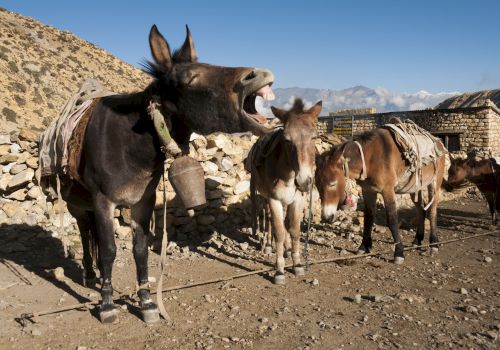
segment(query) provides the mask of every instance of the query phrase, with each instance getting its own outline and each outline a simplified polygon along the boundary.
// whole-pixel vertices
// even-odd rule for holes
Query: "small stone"
[[[485,255],[484,260],[486,263],[491,263],[493,260],[491,257],[487,256],[486,257]]]
[[[362,300],[362,298],[361,294],[356,294],[355,296],[354,294],[354,299],[353,299],[355,303],[360,304]]]
[[[311,285],[316,286],[320,285],[319,284],[319,280],[315,278],[315,279],[312,280]]]
[[[87,347],[85,346],[79,346],[75,349],[78,350],[87,350]],[[121,307],[125,306],[125,310],[127,306],[128,305],[121,305],[123,306]]]
[[[249,245],[247,242],[241,242],[243,243],[239,243],[239,246],[241,250],[246,251],[248,249]]]
[[[62,267],[58,267],[50,271],[51,274],[51,277],[59,281],[64,281],[65,279],[64,269]]]
[[[15,154],[19,154],[21,151],[22,150],[20,145],[16,143],[14,143],[10,145],[10,150],[9,148],[10,153]]]
[[[31,332],[32,335],[34,336],[38,336],[42,335],[42,332],[38,329],[33,329]]]
[[[268,321],[268,318],[264,317],[260,318],[259,317],[259,322],[264,323],[268,323],[269,319]]]
[[[37,186],[33,186],[27,193],[27,196],[32,199],[36,199],[35,200],[39,198],[43,195],[41,188]]]
[[[37,141],[37,134],[29,129],[24,128],[22,129],[21,129],[18,136],[20,140],[34,142],[32,141]]]
[[[460,294],[465,295],[469,294],[468,293],[468,291],[464,288],[460,288]]]
[[[10,174],[15,175],[16,175],[23,171],[27,169],[27,165],[25,164],[16,164],[10,168]]]
[[[33,179],[34,173],[33,169],[27,169],[12,177],[12,178],[8,184],[7,188],[9,189],[13,189],[27,184]]]
[[[5,198],[12,199],[19,201],[24,201],[26,198],[27,191],[23,188],[13,192],[7,196]]]
[[[128,226],[118,226],[115,231],[117,236],[121,239],[124,239],[128,237],[132,234],[132,228]]]
[[[25,163],[26,163],[27,166],[33,169],[37,169],[38,167],[38,159],[34,157],[30,157],[32,158],[28,158]]]
[[[239,182],[234,186],[234,194],[237,195],[246,192],[250,190],[250,181],[248,180],[244,180]]]
[[[11,143],[10,135],[8,134],[0,134],[0,145],[9,144]]]
[[[210,161],[205,161],[207,162],[203,162],[203,167],[205,171],[208,175],[215,175],[217,174],[219,169],[217,165],[217,164],[214,163]]]

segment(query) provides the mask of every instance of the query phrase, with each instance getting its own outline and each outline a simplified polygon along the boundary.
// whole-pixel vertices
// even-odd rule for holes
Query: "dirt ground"
[[[79,302],[99,299],[98,291],[81,286],[80,260],[62,259],[60,243],[41,228],[20,225],[0,228],[0,323],[0,349],[7,349],[211,349],[233,348],[274,349],[304,349],[449,348],[490,349],[499,347],[500,308],[500,235],[485,236],[442,246],[438,256],[431,257],[427,251],[407,251],[405,264],[396,266],[390,262],[391,256],[365,258],[348,263],[334,263],[311,266],[304,278],[295,278],[288,272],[286,286],[274,286],[266,275],[256,275],[246,278],[164,293],[166,307],[174,321],[170,324],[164,321],[148,326],[138,318],[133,299],[122,300],[119,323],[111,325],[101,325],[94,311],[80,310],[40,317],[35,323],[16,320],[22,313],[58,308]],[[242,249],[219,248],[206,244],[184,248],[177,254],[169,256],[166,280],[169,285],[177,285],[236,274],[269,266],[274,258],[261,255],[256,249],[256,243],[244,234],[234,234]],[[461,199],[440,204],[438,224],[441,241],[493,231],[485,203]],[[360,237],[347,238],[342,234],[334,234],[330,226],[315,226],[309,253],[313,260],[355,252]],[[135,288],[135,270],[129,242],[118,242],[119,251],[114,270],[114,286],[118,292],[132,292]],[[384,251],[391,248],[391,234],[380,227],[374,234],[374,251]],[[51,278],[45,271],[59,266],[63,267],[66,277],[61,281]],[[410,245],[414,234],[408,225],[403,223],[402,234],[405,245]],[[157,276],[158,255],[150,254],[151,276]],[[413,214],[410,210],[399,213],[402,222],[411,222]],[[379,215],[379,223],[383,224],[383,215]]]

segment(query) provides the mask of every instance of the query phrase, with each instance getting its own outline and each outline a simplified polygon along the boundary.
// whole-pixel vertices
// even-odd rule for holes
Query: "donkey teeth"
[[[271,101],[275,99],[275,97],[274,93],[267,93],[265,94],[264,94],[263,98],[265,99],[263,100],[270,101]]]

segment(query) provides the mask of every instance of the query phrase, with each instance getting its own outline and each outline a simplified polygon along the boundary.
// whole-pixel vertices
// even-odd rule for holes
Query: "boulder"
[[[26,163],[27,166],[33,169],[37,169],[38,167],[38,158],[32,157],[30,158],[28,158],[25,163]]]
[[[36,133],[28,129],[24,128],[22,129],[21,129],[18,136],[20,140],[34,142],[32,141],[37,141],[37,139],[38,137]]]
[[[7,188],[8,190],[17,188],[21,186],[23,186],[29,183],[33,178],[34,174],[34,170],[32,169],[27,169],[23,171],[12,177],[12,178],[9,182]]]
[[[8,216],[6,217],[12,218],[16,213],[19,209],[19,204],[13,203],[15,202],[8,202],[4,204],[3,204],[2,208],[3,212]]]
[[[27,190],[23,188],[20,189],[15,191],[9,194],[6,198],[11,199],[13,199],[19,201],[24,201],[26,198]]]
[[[9,134],[0,134],[0,145],[10,144],[11,143],[11,139]]]
[[[8,144],[1,144],[0,147],[0,156],[6,155],[10,153],[10,145]]]
[[[250,190],[250,181],[248,180],[244,180],[239,182],[234,186],[234,194],[237,195],[241,194]]]
[[[15,165],[11,167],[10,172],[11,175],[16,175],[27,169],[27,165],[25,164],[15,164]]]

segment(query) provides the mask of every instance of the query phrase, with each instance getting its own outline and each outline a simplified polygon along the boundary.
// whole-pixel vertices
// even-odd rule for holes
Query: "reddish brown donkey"
[[[344,169],[350,179],[354,179],[362,189],[364,203],[364,224],[363,239],[357,254],[368,253],[372,247],[371,233],[375,218],[377,193],[381,193],[383,198],[387,216],[388,225],[391,231],[395,244],[394,263],[401,264],[404,260],[404,247],[399,235],[396,199],[396,193],[402,193],[401,186],[406,187],[401,182],[407,168],[407,165],[390,132],[386,129],[380,128],[360,135],[358,146],[355,141],[349,141],[336,146],[320,155],[317,160],[316,182],[322,205],[322,219],[332,221],[338,208],[346,193],[346,182],[344,176]],[[436,161],[428,164],[422,168],[422,190],[426,186],[432,202],[427,210],[428,217],[430,221],[430,243],[438,243],[436,220],[437,206],[439,202],[440,190],[443,178],[445,162],[444,153]],[[413,244],[420,245],[424,237],[424,223],[426,212],[424,207],[422,191],[418,191],[418,195],[412,194],[414,201],[416,195],[417,231]],[[445,153],[445,147],[439,142],[437,146]],[[363,167],[362,155],[366,166]],[[436,246],[433,251],[438,251]]]
[[[451,191],[459,187],[469,181],[475,184],[487,200],[492,219],[492,224],[496,226],[497,222],[496,213],[500,211],[500,174],[498,170],[498,165],[494,159],[486,159],[478,161],[471,159],[465,159],[457,158],[452,160],[448,173],[448,179],[444,186],[446,190]]]
[[[250,151],[246,163],[246,169],[252,173],[252,192],[258,191],[261,196],[265,198],[269,206],[271,214],[271,224],[276,246],[276,272],[274,278],[274,284],[285,284],[284,270],[285,262],[284,258],[285,248],[290,249],[295,275],[304,275],[304,269],[301,264],[300,255],[300,224],[302,220],[305,200],[304,193],[310,190],[313,180],[315,160],[315,148],[314,139],[317,133],[316,129],[317,119],[322,107],[321,101],[309,109],[305,110],[302,100],[296,99],[292,109],[287,111],[272,107],[273,114],[282,121],[284,125],[283,129],[279,129],[272,135],[265,136],[257,141]],[[285,217],[284,213],[285,209],[288,220],[288,233],[284,223]]]

